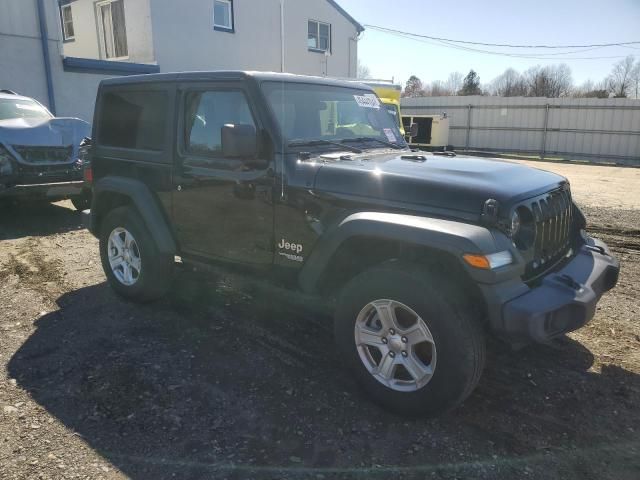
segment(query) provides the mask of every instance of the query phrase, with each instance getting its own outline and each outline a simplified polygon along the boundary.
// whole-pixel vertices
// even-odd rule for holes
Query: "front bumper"
[[[594,316],[597,303],[603,294],[617,284],[619,272],[619,262],[612,256],[605,242],[588,238],[575,257],[562,268],[545,276],[535,288],[527,288],[525,292],[502,303],[500,309],[494,309],[494,318],[491,319],[492,327],[497,334],[513,343],[545,342],[563,334],[577,329],[588,323]],[[515,291],[511,284],[485,288],[485,292],[494,301],[505,298],[505,292],[500,291],[501,287],[508,291]]]
[[[4,185],[0,184],[0,198],[35,198],[33,199],[45,198],[49,200],[60,199],[60,200],[84,194],[85,189],[85,185],[83,181],[71,181],[69,182],[62,182],[24,185],[13,185],[8,187]]]

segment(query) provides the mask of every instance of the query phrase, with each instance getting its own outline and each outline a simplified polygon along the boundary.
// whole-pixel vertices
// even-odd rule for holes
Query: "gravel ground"
[[[640,478],[640,279],[640,209],[595,208],[596,200],[576,195],[590,220],[592,233],[608,242],[623,265],[619,286],[602,299],[592,324],[549,345],[534,345],[516,353],[492,342],[486,371],[477,390],[458,410],[434,420],[408,420],[385,413],[366,400],[335,357],[329,316],[320,308],[269,285],[222,274],[207,277],[180,271],[174,292],[161,302],[142,306],[122,301],[107,287],[99,263],[96,240],[80,227],[80,218],[67,201],[56,205],[0,206],[0,479],[171,479],[221,478],[236,479],[332,478],[635,479]]]

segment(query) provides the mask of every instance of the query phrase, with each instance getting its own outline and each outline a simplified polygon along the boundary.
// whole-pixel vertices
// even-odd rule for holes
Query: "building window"
[[[331,52],[331,26],[332,25],[312,20],[308,20],[308,48],[314,51],[327,52]]]
[[[64,5],[60,7],[63,36],[63,41],[69,41],[74,40],[75,37],[73,21],[71,5]]]
[[[233,9],[233,0],[214,0],[214,29],[224,31],[233,32],[234,28]]]
[[[118,59],[128,57],[128,50],[125,19],[124,6],[123,0],[109,0],[96,3],[98,26],[99,36],[101,47],[103,54],[106,59]]]

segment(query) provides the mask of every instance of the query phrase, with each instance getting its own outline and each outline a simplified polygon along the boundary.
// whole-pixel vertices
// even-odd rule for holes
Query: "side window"
[[[163,151],[165,140],[166,122],[168,114],[168,100],[166,92],[154,91],[124,91],[120,92],[107,92],[102,97],[98,139],[99,144],[112,147],[158,151]]]
[[[234,27],[233,10],[233,5],[232,0],[214,0],[214,28],[219,30],[232,31]]]
[[[307,45],[310,50],[325,52],[331,52],[331,25],[329,24],[313,20],[308,20],[308,38]]]
[[[204,92],[191,92],[187,94],[185,112],[185,147],[187,152],[198,155],[220,156],[222,151],[221,132],[222,127],[227,124],[244,125],[255,125],[248,103],[244,94],[239,91],[206,91]]]
[[[63,41],[70,41],[75,39],[74,27],[73,23],[72,8],[70,4],[60,6],[61,19],[63,34]]]
[[[122,58],[128,57],[128,49],[125,19],[125,12],[123,0],[107,0],[96,3],[99,38],[103,57],[107,59]]]

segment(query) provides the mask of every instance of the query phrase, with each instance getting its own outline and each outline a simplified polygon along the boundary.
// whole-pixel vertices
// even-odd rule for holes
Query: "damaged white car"
[[[91,197],[90,191],[83,180],[83,163],[81,152],[81,142],[90,135],[90,125],[85,121],[74,118],[55,118],[45,107],[35,100],[7,90],[0,90],[0,199],[4,198],[57,201],[69,198],[77,210],[89,209]]]

